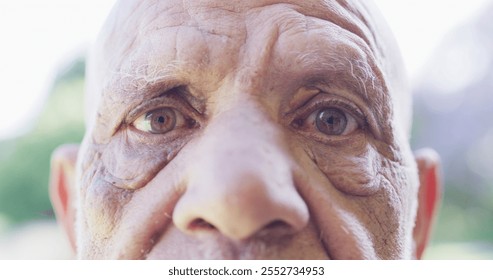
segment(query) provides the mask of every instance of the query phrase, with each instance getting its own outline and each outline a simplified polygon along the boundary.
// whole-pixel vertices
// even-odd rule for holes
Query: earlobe
[[[419,173],[419,181],[420,185],[418,195],[418,208],[413,235],[415,243],[415,256],[417,259],[421,259],[431,234],[432,228],[441,197],[440,159],[438,154],[433,149],[422,149],[415,152],[415,160],[416,160]]]
[[[75,195],[76,191],[75,186],[75,169],[79,145],[73,144],[67,144],[59,147],[53,152],[51,160],[51,170],[49,191],[52,204],[58,223],[63,226],[64,229],[68,236],[70,243],[75,252],[75,230],[74,226],[75,222]]]

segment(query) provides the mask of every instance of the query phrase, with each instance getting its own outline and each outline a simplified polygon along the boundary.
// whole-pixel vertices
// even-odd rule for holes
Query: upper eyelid
[[[347,112],[357,119],[358,123],[365,126],[367,125],[367,120],[366,115],[355,105],[351,103],[353,102],[346,101],[342,98],[333,96],[328,98],[319,98],[318,95],[313,97],[295,110],[293,120],[300,118],[300,117],[304,119],[317,110],[330,106],[338,108],[343,110]]]
[[[185,101],[181,100],[181,98],[171,94],[166,95],[162,96],[148,100],[137,106],[129,112],[129,113],[125,118],[125,123],[132,123],[139,117],[143,114],[158,108],[163,107],[170,107],[179,110],[181,114],[185,117],[189,117],[189,115],[193,115],[194,109]]]

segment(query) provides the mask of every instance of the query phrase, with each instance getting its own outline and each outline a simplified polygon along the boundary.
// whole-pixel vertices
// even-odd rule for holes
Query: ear
[[[52,153],[51,164],[51,174],[49,190],[51,202],[54,209],[57,221],[64,229],[68,236],[69,242],[75,253],[75,198],[76,193],[75,182],[75,169],[79,145],[73,144],[67,144],[59,147]]]
[[[440,159],[438,154],[433,150],[428,148],[415,151],[415,158],[419,173],[419,181],[420,183],[418,195],[418,207],[415,226],[413,233],[415,244],[415,253],[417,259],[421,259],[430,237],[432,228],[441,197],[442,187],[441,189],[440,167]]]

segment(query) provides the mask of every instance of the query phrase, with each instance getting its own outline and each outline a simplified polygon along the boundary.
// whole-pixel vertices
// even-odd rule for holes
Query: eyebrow
[[[305,83],[309,83],[313,81],[323,81],[327,84],[351,90],[353,92],[366,103],[371,104],[375,94],[380,96],[384,96],[386,91],[382,84],[383,84],[381,72],[372,57],[363,57],[355,52],[347,51],[345,53],[335,52],[329,52],[321,53],[320,51],[304,52],[297,55],[296,60],[305,78]]]
[[[200,92],[193,91],[189,88],[190,82],[188,79],[183,79],[170,72],[169,74],[158,77],[151,80],[145,80],[145,84],[141,84],[140,88],[131,94],[139,95],[139,102],[135,102],[130,106],[135,107],[136,103],[141,103],[156,98],[172,94],[184,100],[191,105],[196,112],[202,114],[205,110],[205,103],[203,102],[204,98],[200,96]],[[122,94],[128,94],[127,92]]]
[[[124,98],[131,96],[141,102],[147,100],[157,97],[171,90],[181,88],[177,92],[181,96],[187,99],[192,103],[197,103],[201,98],[186,90],[186,86],[190,84],[189,77],[191,75],[185,73],[188,66],[183,65],[183,61],[169,61],[164,66],[158,65],[151,68],[147,63],[131,69],[131,72],[118,71],[113,74],[112,81],[106,88],[113,91],[117,91],[118,95]],[[200,96],[200,93],[195,94]]]
[[[201,106],[201,98],[192,94],[184,88],[190,83],[178,70],[178,63],[169,62],[166,66],[153,71],[149,71],[147,63],[131,69],[131,72],[117,71],[112,74],[102,90],[102,101],[107,104],[102,108],[109,108],[116,106],[115,110],[111,110],[111,116],[105,116],[108,112],[99,112],[100,116],[104,117],[106,125],[112,131],[111,135],[115,133],[129,114],[134,108],[147,101],[168,94],[173,94],[183,99],[187,102],[196,110],[200,113],[203,112],[204,106]]]
[[[152,66],[148,63],[144,63],[136,67],[132,67],[129,71],[121,70],[113,73],[111,83],[107,85],[107,88],[117,89],[123,93],[128,93],[132,92],[140,95],[145,94],[149,94],[149,92],[157,86],[162,86],[165,82],[171,85],[177,83],[178,73],[177,69],[179,69],[180,65],[178,61],[170,61],[163,67],[160,65]]]

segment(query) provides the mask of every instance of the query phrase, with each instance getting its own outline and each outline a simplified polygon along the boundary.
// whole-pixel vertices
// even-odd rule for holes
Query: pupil
[[[167,132],[175,128],[176,120],[176,116],[173,110],[169,108],[161,108],[155,110],[148,113],[146,117],[149,125],[149,131],[158,134],[162,134]]]
[[[347,125],[347,120],[343,112],[337,109],[333,108],[322,110],[317,117],[316,124],[317,128],[322,132],[328,135],[339,135],[343,133]]]

